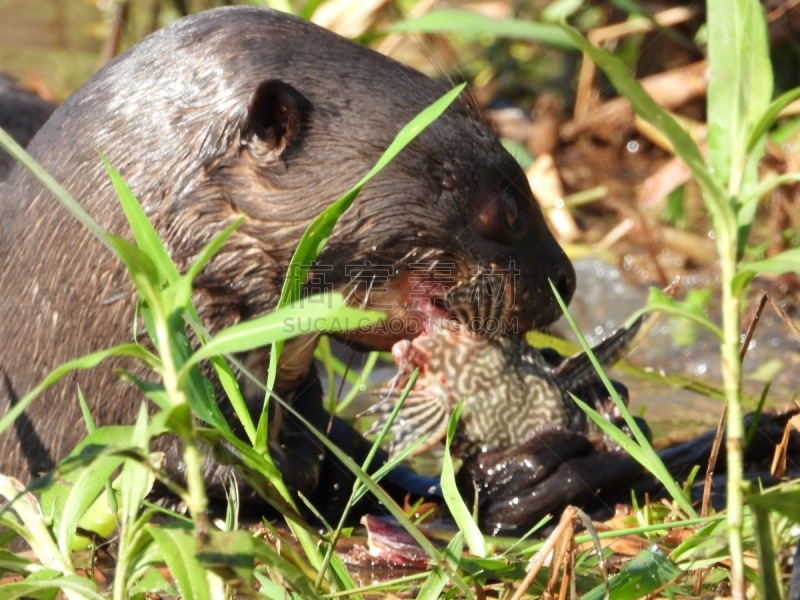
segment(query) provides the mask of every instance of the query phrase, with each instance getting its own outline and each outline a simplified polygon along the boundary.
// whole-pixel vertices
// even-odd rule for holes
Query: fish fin
[[[646,333],[655,321],[655,317],[648,315],[639,315],[630,325],[616,330],[611,335],[592,347],[592,352],[603,367],[609,367],[618,361],[632,349],[642,329],[643,324],[647,321]],[[573,390],[579,389],[589,383],[598,379],[597,373],[587,353],[579,352],[563,361],[553,369],[553,375],[560,380],[569,380],[568,389]]]
[[[412,445],[420,438],[425,438],[424,442],[414,450],[413,455],[423,452],[443,440],[446,433],[449,420],[449,411],[445,401],[441,398],[434,394],[421,392],[411,392],[403,403],[389,429],[392,436],[391,455],[395,455],[403,451]],[[375,434],[381,431],[394,408],[394,404],[385,402],[375,411],[380,413],[378,418],[367,431],[367,435]]]

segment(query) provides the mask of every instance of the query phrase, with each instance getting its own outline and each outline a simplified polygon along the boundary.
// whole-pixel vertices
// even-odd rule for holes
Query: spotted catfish
[[[552,427],[588,434],[599,432],[574,401],[570,394],[583,398],[611,420],[618,421],[620,417],[613,402],[608,397],[598,398],[593,387],[599,378],[587,354],[582,352],[564,360],[552,350],[539,350],[526,343],[524,339],[503,335],[489,336],[477,334],[451,322],[430,323],[428,330],[412,341],[404,340],[394,345],[392,355],[400,370],[385,392],[386,397],[369,411],[380,415],[369,433],[379,431],[386,422],[402,392],[416,369],[420,371],[417,381],[390,427],[393,454],[399,453],[423,437],[423,442],[415,448],[414,454],[425,451],[444,439],[450,415],[460,400],[464,400],[454,443],[456,451],[491,448],[507,448],[526,442],[543,428]],[[604,366],[611,365],[628,352],[641,328],[643,318],[639,317],[629,326],[618,330],[593,348],[593,353]]]

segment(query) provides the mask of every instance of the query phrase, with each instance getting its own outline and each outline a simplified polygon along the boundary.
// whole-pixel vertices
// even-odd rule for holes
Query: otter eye
[[[525,209],[521,207],[517,198],[510,194],[504,193],[489,204],[481,211],[478,219],[477,228],[478,233],[484,237],[505,244],[516,244],[524,237],[528,226]]]
[[[518,209],[517,203],[514,198],[504,194],[500,199],[501,205],[500,210],[501,210],[505,228],[510,232],[515,233],[521,228],[522,222],[521,216]]]

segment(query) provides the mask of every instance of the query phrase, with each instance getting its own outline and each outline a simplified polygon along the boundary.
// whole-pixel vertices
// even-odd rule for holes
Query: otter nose
[[[574,269],[568,258],[562,254],[552,280],[558,293],[566,304],[569,304],[575,291],[576,283],[576,277]]]

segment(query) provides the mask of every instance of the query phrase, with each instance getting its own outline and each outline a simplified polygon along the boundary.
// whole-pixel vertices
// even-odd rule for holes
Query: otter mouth
[[[345,332],[337,335],[341,340],[366,350],[390,351],[397,342],[404,340],[411,340],[431,332],[437,324],[457,322],[458,318],[444,297],[434,296],[422,297],[416,296],[412,299],[408,298],[389,307],[381,304],[367,304],[366,308],[381,310],[386,314],[386,318],[371,327],[349,332]]]
[[[511,307],[504,303],[504,288],[501,283],[490,279],[482,280],[478,283],[473,279],[458,283],[444,282],[440,280],[412,280],[407,276],[401,275],[391,280],[380,293],[375,293],[351,300],[351,304],[385,312],[388,317],[377,324],[362,330],[340,334],[339,339],[366,349],[388,351],[399,341],[412,339],[431,332],[433,328],[449,324],[457,324],[476,336],[515,335],[521,334],[518,323]]]

